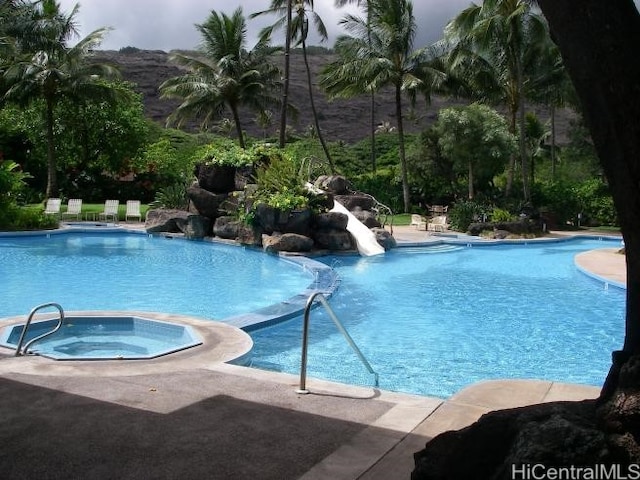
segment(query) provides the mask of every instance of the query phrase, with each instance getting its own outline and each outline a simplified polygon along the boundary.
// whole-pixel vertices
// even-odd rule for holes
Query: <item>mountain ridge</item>
[[[120,69],[123,79],[134,84],[134,90],[142,94],[145,116],[163,125],[180,102],[176,100],[161,99],[158,88],[165,80],[183,74],[184,70],[169,61],[170,53],[160,50],[134,50],[125,52],[110,50],[94,51],[94,59],[99,62],[112,64]],[[351,144],[370,136],[371,127],[371,96],[363,95],[349,99],[329,100],[322,90],[314,82],[314,98],[323,135],[327,141],[341,141]],[[297,118],[290,118],[289,124],[299,134],[304,133],[313,123],[308,94],[304,62],[301,54],[291,54],[290,101],[298,110]],[[434,95],[429,106],[419,98],[411,120],[406,118],[411,110],[407,100],[403,99],[404,126],[407,133],[419,133],[437,120],[438,111],[442,108],[470,103],[466,101]],[[376,125],[388,122],[391,126],[396,127],[395,100],[393,89],[385,89],[375,95]],[[248,135],[260,138],[266,133],[255,121],[256,112],[241,111],[242,126]],[[330,53],[320,53],[308,56],[313,79],[315,79],[325,65],[339,57]],[[573,115],[568,109],[558,112],[556,120],[559,144],[565,143],[568,124]],[[266,131],[267,136],[277,136],[279,112],[273,112],[273,123]],[[534,106],[531,110],[544,122],[549,117],[544,108]],[[185,131],[197,131],[199,127],[197,121],[186,124]]]

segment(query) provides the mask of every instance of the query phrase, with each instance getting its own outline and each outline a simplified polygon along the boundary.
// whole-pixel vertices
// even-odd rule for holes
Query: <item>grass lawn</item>
[[[392,220],[392,224],[401,226],[404,225],[410,225],[411,219],[411,214],[406,214],[402,213],[404,214],[396,214],[392,215],[390,219],[388,219],[387,223],[391,223],[391,218]]]

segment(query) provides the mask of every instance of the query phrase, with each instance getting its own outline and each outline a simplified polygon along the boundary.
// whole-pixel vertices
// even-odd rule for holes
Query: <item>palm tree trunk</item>
[[[230,105],[230,109],[232,113],[234,120],[235,127],[238,138],[239,144],[242,149],[246,149],[243,132],[239,115],[238,110],[236,105]]]
[[[370,126],[371,148],[371,157],[372,171],[375,173],[377,169],[376,162],[376,150],[375,127],[375,93],[373,89],[371,89],[371,96],[370,119]]]
[[[318,137],[330,167],[331,173],[335,175],[335,168],[327,146],[324,140],[320,127],[313,94],[313,87],[310,66],[309,66],[306,48],[306,43],[303,39],[302,44],[303,58],[304,60],[307,78],[310,103],[316,131]]]
[[[509,164],[507,174],[505,192],[505,197],[510,197],[513,187],[513,181],[515,173],[515,168],[516,158],[515,154],[510,155]],[[516,133],[516,111],[512,106],[510,109],[510,132],[515,135]]]
[[[551,160],[551,173],[552,181],[555,181],[556,171],[556,136],[555,113],[555,106],[552,105],[550,113],[551,125],[551,150],[550,154]]]
[[[525,105],[523,91],[523,81],[522,68],[520,63],[518,60],[517,71],[518,97],[518,112],[519,134],[518,140],[519,144],[519,154],[522,167],[523,195],[525,203],[530,201],[530,188],[529,165],[529,160],[526,149],[525,136]]]
[[[57,168],[55,154],[54,121],[53,107],[54,107],[52,99],[48,98],[46,100],[46,110],[45,115],[47,146],[47,162],[48,166],[47,175],[47,184],[45,196],[47,198],[55,197],[58,195],[57,176]]]
[[[290,61],[291,39],[292,9],[292,0],[287,0],[287,19],[284,58],[284,70],[283,89],[280,122],[279,145],[280,148],[284,148],[286,141],[287,113],[290,76]]]
[[[402,116],[402,109],[401,86],[400,84],[396,84],[395,98],[396,104],[396,113],[398,129],[399,149],[401,168],[403,195],[404,213],[409,213],[410,207],[410,194],[408,180],[408,173],[405,150],[404,135]]]
[[[468,197],[471,201],[474,197],[474,188],[473,181],[474,183],[473,170],[473,165],[471,161],[469,161],[468,168]]]

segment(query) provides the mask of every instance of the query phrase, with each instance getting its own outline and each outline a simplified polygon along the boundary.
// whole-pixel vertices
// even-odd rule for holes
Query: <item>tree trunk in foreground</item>
[[[633,385],[620,381],[620,369],[627,363],[632,367],[635,362],[627,361],[640,354],[640,81],[640,63],[637,56],[640,49],[640,16],[632,0],[616,0],[609,2],[598,0],[585,0],[578,3],[568,0],[538,0],[539,4],[549,23],[553,39],[559,46],[563,59],[583,106],[584,114],[602,166],[610,184],[614,202],[618,213],[626,249],[627,279],[625,338],[622,350],[613,354],[613,363],[601,394],[601,403],[620,395],[616,391],[617,387],[637,389],[640,385],[640,375],[633,376]]]

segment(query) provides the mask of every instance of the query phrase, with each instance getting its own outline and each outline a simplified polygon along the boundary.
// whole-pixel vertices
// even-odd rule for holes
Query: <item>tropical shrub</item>
[[[494,208],[491,214],[491,222],[509,222],[513,221],[517,219],[517,217],[508,211],[500,208]]]
[[[157,192],[154,201],[149,204],[150,208],[156,208],[177,209],[186,210],[188,205],[187,189],[185,184],[176,184],[161,188]]]
[[[395,212],[402,211],[403,207],[402,188],[401,180],[397,168],[378,169],[375,173],[366,173],[354,176],[349,179],[356,190],[370,194],[379,202],[389,207]]]
[[[617,213],[609,189],[608,185],[599,179],[590,179],[575,186],[574,190],[580,206],[583,219],[583,222],[592,225],[617,225]]]
[[[453,230],[464,232],[468,230],[470,224],[472,223],[481,215],[486,211],[486,207],[482,204],[471,200],[466,201],[460,201],[455,203],[452,208],[449,209],[448,214],[448,220],[450,225]]]

